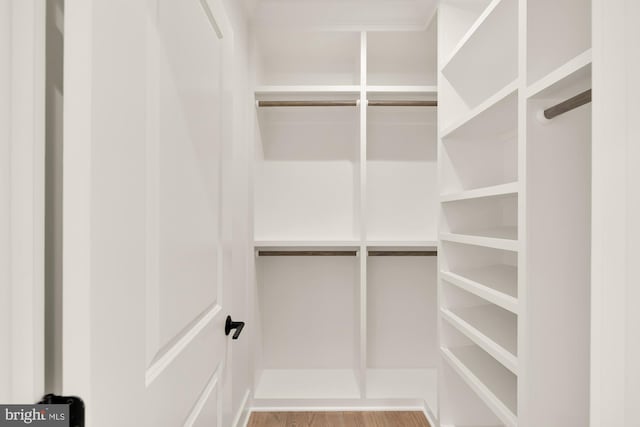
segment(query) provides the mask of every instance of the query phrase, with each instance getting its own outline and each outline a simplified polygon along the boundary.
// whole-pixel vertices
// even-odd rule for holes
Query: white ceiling
[[[438,0],[246,0],[248,9],[251,13],[255,25],[271,28],[294,27],[332,29],[414,29],[424,28],[430,21],[437,6]]]

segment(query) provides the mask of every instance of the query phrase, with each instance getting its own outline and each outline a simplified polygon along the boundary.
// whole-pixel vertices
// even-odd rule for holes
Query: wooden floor
[[[257,412],[252,414],[249,422],[248,427],[430,427],[424,413],[417,412]]]

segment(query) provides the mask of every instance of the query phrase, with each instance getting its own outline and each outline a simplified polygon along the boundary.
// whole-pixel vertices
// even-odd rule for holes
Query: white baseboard
[[[239,408],[234,419],[233,426],[236,427],[246,427],[248,423],[252,409],[248,406],[251,389],[247,389],[243,398],[242,403]]]

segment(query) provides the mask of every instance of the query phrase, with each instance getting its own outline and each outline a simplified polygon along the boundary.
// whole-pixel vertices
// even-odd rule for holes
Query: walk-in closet
[[[589,0],[545,1],[519,0],[465,1],[444,0],[422,29],[357,31],[266,28],[256,34],[253,56],[255,68],[255,125],[254,213],[256,304],[255,390],[253,404],[255,409],[410,408],[424,410],[433,426],[588,426],[590,264],[591,84],[591,8]]]

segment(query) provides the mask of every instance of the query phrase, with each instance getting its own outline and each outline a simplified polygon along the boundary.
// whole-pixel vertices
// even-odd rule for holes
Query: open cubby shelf
[[[443,280],[466,291],[495,304],[513,313],[518,314],[518,304],[517,267],[508,265],[488,265],[490,266],[477,267],[451,271],[442,271],[441,276]]]
[[[516,427],[517,423],[517,377],[509,371],[483,350],[475,346],[465,346],[456,348],[441,348],[445,360],[478,395],[505,425],[512,427]]]
[[[493,0],[468,31],[444,63],[441,69],[443,77],[456,87],[461,98],[472,107],[480,104],[492,94],[517,77],[518,73],[518,0]],[[472,69],[473,73],[468,72]]]
[[[516,316],[494,305],[489,304],[479,306],[442,309],[443,317],[453,326],[496,359],[511,371],[517,375],[517,320]]]

